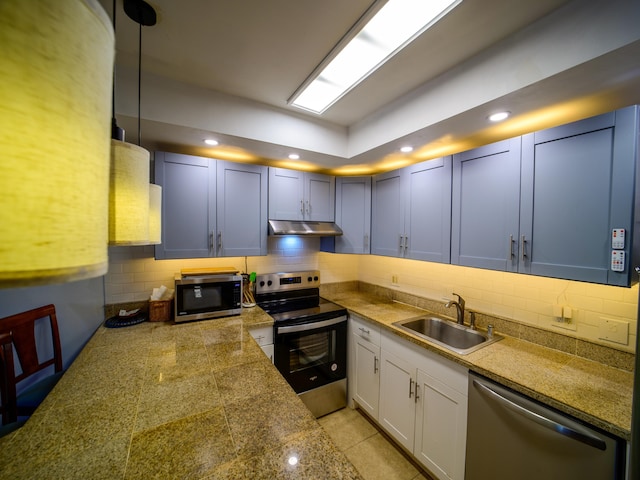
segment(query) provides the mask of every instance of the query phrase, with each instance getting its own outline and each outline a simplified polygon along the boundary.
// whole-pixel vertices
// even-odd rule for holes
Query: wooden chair
[[[55,306],[52,304],[0,319],[0,360],[2,364],[2,379],[0,383],[2,421],[3,425],[15,422],[19,416],[30,416],[52,389],[63,374],[61,348]],[[41,319],[48,320],[51,331],[53,354],[52,358],[40,361],[36,347],[36,322]],[[31,385],[16,395],[18,384],[32,375],[53,366],[53,373]],[[21,369],[21,374],[15,374],[14,355],[14,349]]]

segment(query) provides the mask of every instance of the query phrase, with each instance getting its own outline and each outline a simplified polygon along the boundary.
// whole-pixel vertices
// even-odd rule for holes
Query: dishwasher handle
[[[481,392],[489,396],[511,410],[540,425],[556,432],[560,434],[581,442],[585,444],[603,451],[606,451],[606,443],[598,437],[585,432],[581,432],[557,422],[537,413],[533,412],[522,406],[506,398],[487,386],[473,379],[473,384]]]

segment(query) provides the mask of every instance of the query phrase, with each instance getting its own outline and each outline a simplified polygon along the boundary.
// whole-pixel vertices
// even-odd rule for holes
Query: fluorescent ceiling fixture
[[[403,153],[409,153],[413,151],[413,147],[409,146],[405,146],[400,149],[400,151]]]
[[[511,112],[498,112],[493,114],[488,117],[489,120],[493,122],[498,122],[504,120],[509,117],[510,113]]]
[[[320,114],[334,103],[461,2],[462,0],[389,0],[358,31],[360,22],[348,33],[354,35],[350,41],[343,46],[339,44],[298,89],[288,101],[291,105]]]
[[[213,139],[206,139],[205,138],[204,143],[211,146],[216,146],[220,143],[219,142]]]

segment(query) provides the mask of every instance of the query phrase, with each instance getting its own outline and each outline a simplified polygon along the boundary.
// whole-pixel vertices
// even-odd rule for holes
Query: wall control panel
[[[625,244],[625,229],[612,229],[611,236],[611,255],[610,270],[617,272],[625,272],[625,250],[624,252]]]

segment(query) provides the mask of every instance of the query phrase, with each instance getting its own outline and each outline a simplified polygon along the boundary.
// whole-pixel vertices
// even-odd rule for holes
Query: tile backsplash
[[[634,351],[637,325],[638,285],[630,288],[608,286],[427,262],[370,255],[348,255],[319,252],[319,239],[307,237],[269,237],[268,256],[177,260],[154,260],[154,247],[110,247],[109,271],[105,278],[105,304],[141,301],[148,299],[153,288],[164,285],[172,289],[174,274],[183,268],[232,266],[241,271],[262,273],[316,269],[322,271],[322,282],[327,284],[357,280],[444,303],[454,291],[464,297],[469,309],[574,337],[584,339],[625,351]],[[613,323],[619,329],[629,328],[625,344],[601,339],[603,328]],[[569,323],[561,322],[554,316],[558,306],[571,309],[572,317]]]

